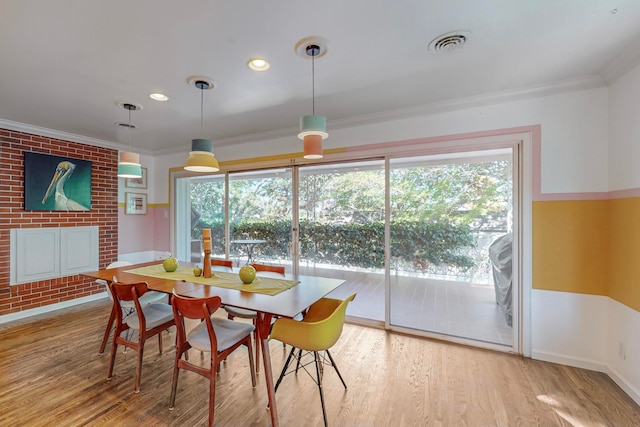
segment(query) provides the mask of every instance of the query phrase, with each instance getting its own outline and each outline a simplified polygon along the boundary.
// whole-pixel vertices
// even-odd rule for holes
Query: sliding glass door
[[[199,262],[201,231],[204,227],[212,228],[214,256],[231,258],[238,267],[250,261],[285,265],[287,272],[344,279],[345,283],[329,296],[341,299],[356,291],[358,297],[349,306],[348,315],[383,324],[394,329],[510,347],[516,342],[518,313],[517,250],[513,248],[513,236],[517,234],[517,165],[516,144],[508,148],[362,160],[234,172],[203,177],[180,178],[176,180],[177,226],[177,244],[179,258]]]
[[[330,296],[342,299],[355,291],[359,295],[349,306],[348,315],[380,321],[384,321],[384,278],[384,191],[385,173],[383,160],[365,161],[300,167],[298,192],[299,208],[299,265],[301,274],[340,278],[347,281]]]
[[[392,159],[390,163],[390,262],[389,323],[394,326],[507,346],[513,345],[512,330],[513,306],[511,263],[513,258],[511,239],[513,231],[513,173],[511,148],[479,152]]]

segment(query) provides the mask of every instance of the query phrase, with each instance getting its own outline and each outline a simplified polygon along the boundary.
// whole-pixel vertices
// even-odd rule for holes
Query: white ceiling
[[[0,0],[0,119],[127,145],[129,131],[114,124],[128,121],[128,112],[118,105],[119,101],[142,105],[144,110],[132,112],[132,121],[138,128],[131,133],[134,150],[156,154],[188,151],[190,140],[200,136],[200,91],[187,83],[188,76],[205,75],[213,79],[217,88],[204,92],[204,137],[213,139],[214,145],[237,144],[267,134],[296,136],[299,116],[311,113],[311,61],[295,54],[295,43],[308,36],[320,36],[329,41],[327,55],[315,61],[315,113],[327,116],[327,130],[385,112],[540,87],[560,87],[579,80],[599,81],[603,85],[637,63],[640,43],[640,0],[328,0],[311,2],[304,0],[119,0],[99,1],[65,0]],[[441,34],[461,30],[472,33],[464,48],[448,53],[430,53],[428,43]],[[249,70],[245,62],[256,55],[270,60],[271,69],[261,73]],[[149,99],[151,92],[164,92],[171,100],[163,103]]]

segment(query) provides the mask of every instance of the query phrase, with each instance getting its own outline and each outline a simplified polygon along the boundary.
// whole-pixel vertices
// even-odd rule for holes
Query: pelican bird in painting
[[[64,191],[64,186],[66,182],[72,174],[76,166],[72,163],[68,161],[61,161],[57,166],[54,175],[42,200],[42,204],[45,204],[51,195],[54,187],[55,187],[55,200],[54,204],[55,210],[70,211],[88,211],[89,209],[76,201],[68,198],[67,197]]]

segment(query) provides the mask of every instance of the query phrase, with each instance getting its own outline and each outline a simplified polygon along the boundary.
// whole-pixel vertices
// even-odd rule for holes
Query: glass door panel
[[[226,258],[225,231],[225,180],[224,175],[208,175],[210,176],[178,178],[176,182],[176,192],[177,206],[181,208],[176,210],[178,233],[177,248],[179,259],[201,264],[203,255],[202,248],[202,228],[211,228],[212,246],[212,257]]]
[[[343,298],[356,291],[358,297],[348,306],[348,315],[383,321],[385,304],[384,245],[384,200],[385,176],[383,160],[377,160],[314,166],[299,167],[298,205],[299,229],[299,274],[339,278],[347,281],[329,296]]]
[[[237,265],[243,265],[250,261],[263,263],[285,265],[287,274],[292,272],[291,244],[292,216],[292,178],[290,169],[271,169],[257,171],[229,173],[229,205],[230,249],[231,258],[235,260]]]
[[[511,274],[512,247],[510,238],[513,224],[513,173],[511,148],[478,152],[395,159],[390,160],[390,266],[389,323],[396,326],[509,346],[513,344],[511,315],[512,311]]]

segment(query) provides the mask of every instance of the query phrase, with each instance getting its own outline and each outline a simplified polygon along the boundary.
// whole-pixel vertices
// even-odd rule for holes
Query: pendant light
[[[213,142],[207,139],[200,138],[192,140],[192,148],[190,153],[184,164],[184,169],[189,171],[209,173],[219,171],[219,164],[213,153]],[[206,78],[197,76],[188,78],[189,83],[192,84],[201,91],[201,109],[200,132],[201,138],[203,134],[203,101],[204,91],[213,89],[214,85]]]
[[[304,46],[304,51],[300,53],[311,58],[312,64],[312,115],[303,116],[300,120],[300,132],[297,137],[304,141],[304,158],[309,159],[318,159],[323,157],[322,148],[322,140],[328,137],[326,130],[326,117],[315,115],[315,58],[322,56],[326,53],[326,47],[323,47],[318,40],[313,40]]]
[[[139,158],[139,154],[131,151],[125,152],[120,152],[120,157],[118,165],[118,177],[127,178],[142,178],[142,170]],[[125,103],[121,106],[127,110],[129,118],[127,127],[128,127],[129,150],[131,150],[131,133],[133,126],[131,123],[131,111],[139,109],[137,105],[129,103]]]

